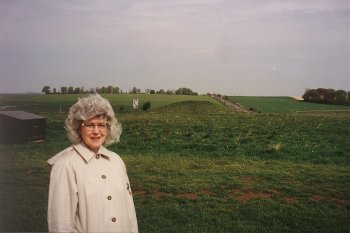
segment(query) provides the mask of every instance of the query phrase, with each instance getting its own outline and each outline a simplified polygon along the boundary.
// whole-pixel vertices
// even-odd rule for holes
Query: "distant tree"
[[[111,94],[113,94],[113,88],[110,84],[108,87],[107,85],[106,92],[106,93]]]
[[[335,91],[334,89],[316,88],[318,89],[307,89],[302,97],[303,97],[304,101],[307,102],[323,103],[332,104],[346,104],[349,100],[348,93],[343,90],[339,90]]]
[[[302,96],[304,100],[304,101],[309,102],[317,102],[319,100],[319,96],[317,91],[314,89],[310,89],[306,90],[303,96]]]
[[[335,93],[336,103],[339,104],[345,104],[347,100],[347,95],[346,91],[342,90],[337,90]]]
[[[74,87],[73,94],[80,94],[80,90],[81,91],[79,87],[76,87],[75,89]]]
[[[184,93],[184,88],[180,88],[176,90],[175,93],[177,95],[183,95]]]
[[[175,94],[178,95],[198,95],[198,93],[192,91],[191,89],[183,87],[184,88],[180,88],[175,91]]]
[[[161,90],[157,91],[157,94],[163,94],[161,95],[165,94],[165,91],[163,89],[159,89]]]
[[[68,88],[66,87],[61,87],[61,93],[63,94],[67,94],[68,90]]]
[[[103,86],[100,90],[102,94],[104,94],[108,93],[107,89],[108,88]]]
[[[51,92],[50,87],[49,86],[45,86],[42,88],[42,92],[46,94],[50,94]]]
[[[57,92],[56,88],[53,88],[53,94],[56,94]]]
[[[326,102],[327,90],[328,89],[323,88],[319,88],[315,90],[317,91],[319,98],[318,97],[319,101],[319,102],[324,103]]]
[[[155,90],[150,90],[150,94],[156,94]]]
[[[73,94],[74,92],[74,87],[70,86],[69,88],[68,86],[68,94]]]
[[[167,90],[166,93],[168,95],[173,95],[174,93],[174,91],[172,90]]]
[[[130,94],[137,94],[141,93],[141,90],[135,87],[134,87],[130,90]]]
[[[335,103],[336,99],[335,94],[335,90],[333,89],[327,89],[325,93],[325,102],[327,103],[331,103],[329,104]]]
[[[118,87],[114,87],[113,90],[114,95],[115,94],[119,94],[120,92],[120,88]]]

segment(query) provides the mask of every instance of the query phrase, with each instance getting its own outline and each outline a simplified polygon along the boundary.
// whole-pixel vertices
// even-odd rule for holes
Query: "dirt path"
[[[303,100],[302,96],[290,96],[296,100],[303,101]]]
[[[237,103],[232,102],[220,95],[211,95],[211,97],[217,100],[234,111],[239,112],[240,112],[246,113],[251,112],[249,111],[242,106]]]

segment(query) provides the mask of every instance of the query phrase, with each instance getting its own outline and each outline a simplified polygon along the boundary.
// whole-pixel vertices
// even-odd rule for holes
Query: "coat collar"
[[[108,158],[110,157],[109,151],[103,146],[100,147],[97,153],[96,153],[91,150],[82,142],[73,146],[74,148],[81,156],[87,163],[97,154],[105,156]]]

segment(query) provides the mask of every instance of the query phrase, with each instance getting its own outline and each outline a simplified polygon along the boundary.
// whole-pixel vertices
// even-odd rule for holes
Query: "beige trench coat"
[[[80,144],[70,147],[59,153],[47,161],[52,167],[50,177],[48,208],[48,222],[49,232],[138,232],[137,222],[134,204],[125,165],[121,158],[115,153],[103,147],[99,149],[98,153],[94,153],[83,144]]]

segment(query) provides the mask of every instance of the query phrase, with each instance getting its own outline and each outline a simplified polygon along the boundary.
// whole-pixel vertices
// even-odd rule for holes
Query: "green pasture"
[[[120,143],[109,147],[120,155],[126,164],[133,191],[140,232],[260,232],[350,232],[350,117],[346,114],[335,115],[325,114],[321,111],[316,114],[291,114],[294,110],[276,114],[246,114],[233,112],[207,97],[180,97],[173,96],[167,101],[153,105],[151,111],[122,112],[116,115],[124,128]],[[45,161],[56,153],[70,145],[66,137],[63,125],[66,115],[44,110],[41,114],[47,117],[47,139],[41,143],[28,143],[20,145],[0,145],[0,231],[22,231],[40,232],[47,231],[46,216],[48,183],[49,179],[48,168]],[[115,104],[120,103],[120,99],[110,100]],[[55,104],[61,104],[61,99],[56,98]]]
[[[321,104],[311,103],[299,101],[291,97],[260,97],[236,96],[232,96],[228,98],[233,101],[239,103],[248,109],[252,107],[261,112],[266,113],[304,113],[316,111],[333,111],[335,112],[341,110],[346,110],[350,113],[350,106],[338,105]]]
[[[50,95],[38,94],[0,94],[0,106],[15,106],[18,108],[34,112],[51,112],[55,113],[64,112],[68,112],[70,106],[76,102],[81,97],[85,96],[87,95],[75,94],[54,94]],[[151,109],[157,108],[163,106],[173,103],[184,101],[207,101],[219,104],[217,101],[207,96],[172,95],[162,95],[140,94],[105,94],[101,96],[107,98],[111,103],[116,113],[131,112],[133,104],[133,99],[139,99],[139,108],[142,109],[142,105],[147,102],[151,102]]]

